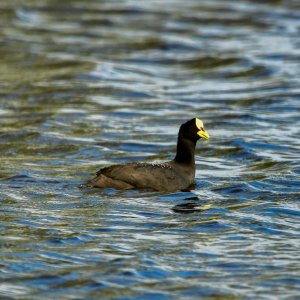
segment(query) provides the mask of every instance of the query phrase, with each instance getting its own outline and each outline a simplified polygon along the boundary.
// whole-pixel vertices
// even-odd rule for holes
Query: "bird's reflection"
[[[197,196],[196,195],[192,197],[188,197],[184,199],[181,199],[181,203],[177,204],[176,205],[172,207],[172,211],[176,213],[185,214],[189,214],[193,213],[198,212],[198,213],[208,209],[211,206],[205,202]]]

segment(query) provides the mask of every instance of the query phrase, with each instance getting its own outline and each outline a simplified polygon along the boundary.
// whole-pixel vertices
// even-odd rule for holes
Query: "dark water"
[[[1,253],[0,266],[0,298],[33,299],[300,299],[300,209],[299,205],[300,171],[300,1],[178,1],[113,1],[1,0],[0,5],[0,201]],[[195,116],[202,118],[212,139],[198,144],[196,186],[194,191],[168,194],[145,191],[122,191],[76,188],[104,165],[130,161],[162,161],[173,157],[178,127],[183,122]]]

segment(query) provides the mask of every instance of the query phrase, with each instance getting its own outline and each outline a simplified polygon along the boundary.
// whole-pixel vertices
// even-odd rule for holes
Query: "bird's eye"
[[[204,131],[204,128],[202,127],[199,129],[202,131]]]

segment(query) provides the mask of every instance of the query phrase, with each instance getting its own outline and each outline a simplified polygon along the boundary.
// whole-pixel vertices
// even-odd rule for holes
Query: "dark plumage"
[[[120,165],[115,165],[103,168],[97,172],[97,176],[85,184],[85,186],[105,188],[130,189],[135,188],[148,188],[160,191],[172,191],[188,189],[193,184],[195,175],[195,146],[199,138],[209,139],[209,135],[204,129],[202,121],[197,118],[195,118],[181,125],[178,135],[177,148],[176,156],[173,160],[158,164],[152,163],[131,163]]]

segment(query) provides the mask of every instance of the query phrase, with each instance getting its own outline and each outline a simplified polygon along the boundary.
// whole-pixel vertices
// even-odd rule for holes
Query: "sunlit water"
[[[1,239],[0,298],[39,299],[299,299],[300,289],[299,175],[300,171],[300,1],[178,1],[113,1],[1,0],[0,5],[0,189],[0,217]],[[179,124],[196,116],[202,118],[212,139],[197,144],[197,169],[195,190],[170,194],[147,191],[123,191],[78,188],[79,184],[91,178],[99,168],[108,164],[132,161],[161,161],[173,158]]]

